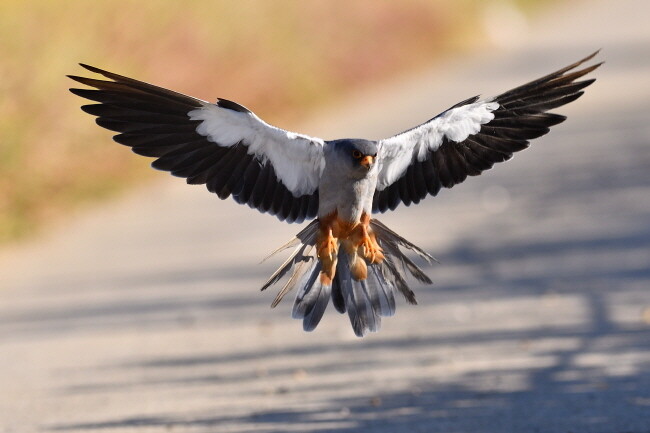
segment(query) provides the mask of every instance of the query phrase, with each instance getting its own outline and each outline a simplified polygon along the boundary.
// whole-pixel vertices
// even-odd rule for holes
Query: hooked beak
[[[369,155],[367,155],[362,158],[359,164],[367,169],[370,169],[374,161],[374,157]]]

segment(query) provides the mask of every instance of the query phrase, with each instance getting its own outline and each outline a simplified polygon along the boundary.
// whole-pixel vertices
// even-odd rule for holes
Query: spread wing
[[[318,206],[318,186],[321,173],[324,167],[323,140],[289,132],[267,124],[246,108],[231,101],[220,99],[214,104],[93,67],[81,64],[84,68],[110,79],[110,81],[74,76],[68,77],[95,89],[70,89],[72,93],[98,103],[81,106],[84,111],[96,116],[97,125],[119,133],[113,137],[117,142],[131,147],[136,154],[157,158],[151,166],[187,179],[188,184],[205,184],[209,191],[215,193],[222,199],[232,196],[237,202],[277,216],[281,220],[300,222],[316,217]]]
[[[583,94],[582,90],[596,80],[576,80],[597,68],[601,63],[578,70],[574,69],[595,56],[598,52],[546,76],[501,94],[491,99],[479,101],[479,97],[470,98],[454,106],[423,124],[392,137],[380,141],[378,160],[379,167],[378,182],[373,201],[373,212],[383,212],[394,209],[401,203],[408,205],[417,203],[428,195],[436,195],[442,187],[450,188],[454,185],[462,182],[469,176],[475,176],[492,167],[494,163],[505,161],[511,158],[514,152],[527,148],[530,140],[546,134],[551,126],[561,123],[566,117],[548,111],[573,101]]]

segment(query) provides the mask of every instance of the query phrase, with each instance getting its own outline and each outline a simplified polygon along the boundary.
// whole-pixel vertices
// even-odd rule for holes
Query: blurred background
[[[377,5],[373,0],[312,2],[293,1],[255,2],[215,1],[165,4],[152,0],[139,1],[3,0],[0,4],[0,244],[27,236],[87,203],[101,199],[155,176],[145,161],[111,143],[109,133],[95,126],[92,118],[78,110],[83,101],[66,91],[73,84],[63,75],[85,73],[76,63],[83,62],[208,100],[224,97],[248,106],[267,121],[291,129],[320,107],[343,100],[349,92],[356,92],[430,65],[448,55],[458,55],[485,43],[513,43],[529,15],[552,2],[536,0],[485,2],[477,0],[446,1],[415,0]]]
[[[647,433],[650,425],[650,102],[650,3],[646,0],[523,1],[435,0],[221,1],[197,2],[88,0],[32,1],[0,0],[0,432],[122,432],[261,433],[310,432]],[[291,314],[289,297],[274,309],[268,308],[277,290],[257,291],[283,257],[257,262],[300,229],[211,194],[149,167],[150,161],[117,144],[78,107],[85,102],[67,91],[73,83],[64,74],[89,74],[76,63],[83,62],[209,100],[229,98],[253,109],[261,118],[280,127],[326,138],[349,136],[382,138],[416,125],[457,102],[477,94],[494,95],[576,61],[602,47],[596,61],[606,60],[583,97],[557,111],[569,118],[510,161],[413,206],[377,217],[442,262],[426,270],[434,285],[413,285],[419,304],[411,307],[400,299],[396,316],[383,320],[381,331],[359,340],[353,333],[348,319],[329,308],[315,332],[305,333]]]

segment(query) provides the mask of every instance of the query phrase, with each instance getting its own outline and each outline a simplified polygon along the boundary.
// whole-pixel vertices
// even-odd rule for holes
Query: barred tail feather
[[[433,257],[397,234],[378,221],[372,219],[370,226],[384,252],[384,260],[379,263],[367,264],[368,271],[366,280],[357,280],[352,277],[350,266],[350,258],[343,248],[339,249],[336,273],[331,285],[323,285],[319,276],[322,266],[315,256],[314,247],[316,241],[317,221],[313,222],[300,232],[287,246],[296,247],[294,251],[264,285],[262,291],[276,283],[292,270],[291,275],[272,303],[272,307],[276,306],[287,293],[295,288],[297,292],[291,317],[302,320],[304,331],[313,331],[321,320],[331,297],[335,309],[342,314],[347,312],[353,329],[357,336],[362,337],[368,332],[377,332],[381,324],[381,317],[391,317],[396,311],[395,292],[399,293],[411,304],[416,304],[415,296],[403,275],[409,275],[420,282],[430,284],[431,280],[415,263],[402,252],[402,248],[413,252],[430,263],[436,261]]]

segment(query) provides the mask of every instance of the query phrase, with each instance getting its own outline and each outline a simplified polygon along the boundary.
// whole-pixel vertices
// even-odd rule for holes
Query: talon
[[[321,283],[325,285],[330,285],[335,276],[338,253],[338,241],[333,235],[331,225],[326,223],[322,225],[320,233],[316,243],[317,251],[317,256],[321,264],[321,273],[320,275]]]
[[[363,236],[359,244],[358,251],[362,254],[359,254],[366,259],[371,263],[377,263],[381,262],[384,258],[383,252],[381,247],[377,243],[374,234],[367,234]]]
[[[333,237],[330,236],[325,239],[319,244],[317,252],[318,256],[321,260],[325,260],[332,261],[335,259],[337,253],[338,245],[336,241]]]

